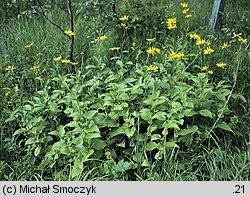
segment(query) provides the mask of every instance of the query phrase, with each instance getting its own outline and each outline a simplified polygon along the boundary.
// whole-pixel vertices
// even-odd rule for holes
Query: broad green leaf
[[[18,135],[25,132],[27,130],[25,128],[21,128],[17,130],[16,130],[13,135],[16,136],[14,135]]]
[[[84,114],[84,116],[85,118],[90,120],[94,117],[97,112],[97,110],[91,110],[87,112]]]
[[[144,160],[142,164],[140,165],[146,167],[150,166],[150,164],[148,160]]]
[[[26,141],[25,145],[28,145],[36,143],[36,139],[34,138],[30,138]]]
[[[150,125],[152,122],[152,114],[150,110],[148,109],[144,109],[140,110],[140,117],[144,120],[146,120]]]
[[[124,159],[120,160],[116,166],[116,171],[119,172],[125,172],[130,169],[132,168],[130,167],[132,167],[130,163],[125,161],[124,163],[124,160],[122,160]]]
[[[234,133],[232,129],[229,127],[227,123],[223,122],[218,124],[217,125],[217,126],[215,127],[220,128],[224,130],[229,131]]]
[[[121,105],[115,105],[113,109],[113,110],[118,111],[122,111],[123,109]]]
[[[196,112],[191,109],[186,109],[183,111],[183,115],[189,117],[191,117],[197,114]]]
[[[148,144],[147,142],[146,149],[147,151],[151,151],[157,148],[158,146],[158,144],[154,142],[149,142]]]
[[[83,162],[79,161],[81,160],[76,160],[74,163],[73,170],[72,168],[71,174],[73,178],[77,176],[82,172],[83,168]]]
[[[196,126],[191,126],[193,127],[188,127],[190,128],[180,130],[177,135],[185,136],[186,135],[195,133],[198,129],[198,127]]]
[[[169,148],[179,148],[179,146],[174,142],[166,142],[166,147]]]
[[[93,139],[92,144],[93,144],[93,148],[97,150],[102,150],[107,146],[106,142],[100,139]]]
[[[199,113],[200,114],[203,116],[213,118],[213,114],[208,110],[206,109],[202,109],[204,110],[200,110]]]
[[[156,119],[164,121],[165,119],[166,121],[166,116],[164,116],[168,114],[165,112],[157,112],[152,118],[152,119]]]
[[[151,141],[158,140],[162,139],[160,134],[153,134],[151,137]]]

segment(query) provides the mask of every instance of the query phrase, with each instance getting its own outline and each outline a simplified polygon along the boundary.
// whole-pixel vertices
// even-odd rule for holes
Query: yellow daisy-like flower
[[[67,30],[63,32],[69,36],[74,36],[75,34],[76,33],[70,30]]]
[[[204,49],[203,53],[206,55],[213,53],[215,51],[210,47],[206,47],[208,48]]]
[[[208,70],[208,74],[213,74],[213,71],[212,70]]]
[[[115,51],[116,49],[116,51],[120,49],[120,47],[113,47],[108,50],[113,51]]]
[[[169,56],[171,59],[182,59],[186,60],[188,59],[183,56],[185,56],[184,52],[180,52],[176,53],[175,52],[171,52]]]
[[[232,38],[234,39],[235,38],[241,38],[242,33],[237,33],[239,34],[234,33],[233,34]]]
[[[58,57],[54,57],[53,60],[56,61],[61,61],[62,60],[62,56],[61,55]]]
[[[200,69],[203,71],[209,70],[208,69],[209,67],[208,66],[204,66]]]
[[[66,64],[70,63],[70,60],[66,60],[62,59],[61,61],[62,63],[66,63]]]
[[[204,39],[197,39],[196,41],[196,45],[205,45],[206,44],[206,40]]]
[[[40,69],[40,66],[38,64],[37,66],[33,66],[31,69],[31,70],[36,71]]]
[[[195,33],[192,33],[189,35],[190,39],[200,40],[201,38],[199,37],[201,36]]]
[[[156,54],[160,54],[160,49],[155,47],[150,47],[147,51],[147,53],[154,56]]]
[[[221,63],[217,63],[216,66],[224,69],[226,65],[226,63],[220,62]]]
[[[14,65],[10,65],[6,67],[5,70],[5,71],[11,73],[9,72],[13,72],[15,68]]]
[[[10,91],[9,91],[5,93],[6,98],[7,97],[10,96]]]
[[[183,2],[185,3],[180,3],[181,7],[186,8],[188,7],[188,3]]]
[[[151,66],[147,68],[148,71],[152,71],[157,72],[159,67],[157,66]]]
[[[242,42],[240,43],[242,44],[246,44],[247,43],[247,39],[243,39],[241,36],[239,39],[238,37],[238,41]]]
[[[29,44],[24,46],[24,48],[26,48],[27,49],[32,47],[33,45],[33,43],[31,43]]]
[[[129,17],[125,15],[121,17],[118,19],[122,21],[126,21],[130,18]]]
[[[231,45],[226,42],[227,43],[222,43],[224,44],[220,46],[221,49],[225,49],[231,46]]]
[[[147,38],[146,40],[150,43],[152,43],[156,41],[156,38]]]
[[[168,18],[166,24],[167,22],[167,28],[170,30],[176,29],[177,27],[177,19],[175,18]]]
[[[187,8],[181,11],[183,12],[181,13],[186,14],[188,11],[189,13],[189,10],[191,9]]]
[[[184,17],[186,18],[191,18],[192,16],[192,14],[189,14]]]
[[[99,41],[102,41],[107,39],[107,37],[108,36],[104,35],[99,37]]]

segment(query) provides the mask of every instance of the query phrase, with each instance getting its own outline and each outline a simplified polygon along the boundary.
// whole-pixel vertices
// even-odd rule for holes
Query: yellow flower
[[[203,51],[205,55],[207,55],[213,53],[215,51],[210,47],[206,47],[208,48],[204,49],[204,51]]]
[[[177,23],[177,19],[175,18],[168,18],[166,24],[167,22],[167,27],[169,30],[176,29],[177,28],[177,24],[175,23]]]
[[[182,52],[174,53],[176,52],[171,52],[169,56],[171,59],[182,59],[186,60],[188,59],[183,57],[186,55]]]
[[[156,38],[147,38],[146,40],[150,43],[157,41],[156,40]]]
[[[237,33],[239,34],[234,33],[233,34],[232,38],[241,38],[242,33]]]
[[[189,14],[184,17],[188,18],[191,18],[192,16],[192,14]]]
[[[10,96],[10,91],[9,91],[5,93],[6,98],[7,97]]]
[[[195,33],[193,33],[189,35],[190,39],[194,39],[197,40],[201,39],[199,35]]]
[[[224,44],[220,46],[221,49],[225,49],[231,46],[231,45],[227,43],[222,43]]]
[[[40,66],[38,65],[36,66],[34,66],[30,69],[33,70],[35,71],[40,69]]]
[[[181,7],[186,8],[188,7],[188,3],[183,2],[185,3],[180,3]]]
[[[62,63],[66,63],[66,64],[70,63],[70,60],[66,60],[62,59],[61,61]]]
[[[213,74],[213,72],[214,71],[210,70],[209,69],[208,74]]]
[[[224,69],[226,65],[226,63],[220,62],[221,63],[217,63],[216,66]]]
[[[189,8],[187,8],[181,11],[183,12],[181,13],[186,14],[189,10]]]
[[[75,34],[76,33],[70,30],[67,30],[63,32],[69,36],[74,36]]]
[[[125,15],[121,17],[120,16],[119,20],[124,21],[128,20],[129,17]]]
[[[147,68],[148,71],[152,71],[157,72],[159,67],[157,66],[151,66]]]
[[[241,36],[239,39],[238,37],[238,41],[242,42],[240,43],[242,44],[246,44],[247,43],[247,39],[243,39]]]
[[[119,50],[121,48],[119,47],[113,47],[108,50],[112,51]]]
[[[197,39],[196,41],[196,45],[205,45],[206,44],[206,40],[202,39]]]
[[[6,67],[5,70],[7,72],[13,72],[14,68],[15,70],[14,65],[10,65]]]
[[[208,69],[209,67],[208,66],[204,66],[200,69],[203,71],[209,70]]]
[[[153,55],[154,56],[156,54],[160,54],[160,49],[155,47],[150,47],[147,51],[147,53]]]
[[[31,48],[33,45],[33,43],[31,43],[23,47],[25,48],[28,49],[26,48]]]
[[[108,38],[106,37],[108,36],[104,35],[99,37],[99,41],[103,41],[104,40]]]
[[[58,57],[54,57],[53,60],[56,61],[61,61],[62,60],[62,56],[61,55]]]

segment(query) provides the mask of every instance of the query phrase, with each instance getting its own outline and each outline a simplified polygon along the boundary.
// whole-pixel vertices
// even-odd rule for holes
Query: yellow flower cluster
[[[226,42],[227,43],[222,43],[224,44],[220,46],[221,49],[225,49],[231,46],[231,45]]]
[[[224,69],[226,67],[226,63],[222,62],[218,63],[217,62],[216,66]]]
[[[33,66],[31,69],[31,70],[36,71],[40,69],[40,66],[38,64],[37,66]]]
[[[189,58],[185,58],[185,56],[184,52],[180,52],[176,53],[175,52],[171,52],[169,55],[170,58],[173,59],[182,59],[186,60]]]
[[[155,47],[150,47],[147,51],[147,53],[154,56],[156,54],[160,54],[160,49]]]
[[[208,70],[209,68],[209,66],[202,66],[201,68],[201,72],[198,73],[198,77],[199,76],[204,72],[202,71],[207,71],[208,74],[213,74],[213,70]]]
[[[167,22],[167,28],[170,30],[176,29],[177,27],[177,19],[175,18],[168,18],[166,24]]]
[[[206,47],[208,48],[204,49],[203,53],[206,55],[213,53],[215,51],[210,47]]]
[[[147,68],[148,71],[152,71],[157,72],[159,67],[155,65],[156,66],[151,66]]]
[[[107,39],[107,36],[105,35],[101,35],[103,36],[100,36],[96,38],[92,41],[91,42],[92,44],[96,44],[95,43],[103,41]]]
[[[201,36],[195,33],[192,33],[189,35],[190,39],[194,39],[196,41],[196,45],[207,45],[207,46],[211,45],[211,42],[208,40],[203,39],[200,37]]]
[[[246,44],[247,43],[247,39],[245,37],[245,40],[242,36],[242,33],[237,33],[239,34],[234,33],[233,34],[232,38],[235,39],[236,38],[239,42],[240,40],[241,44]]]
[[[185,18],[189,18],[188,19],[192,17],[192,13],[191,15],[190,10],[188,6],[188,3],[187,3],[183,2],[185,3],[180,3],[181,7],[183,8],[182,13],[185,14]]]
[[[122,21],[126,21],[130,18],[129,17],[125,15],[121,17],[118,19]]]
[[[15,68],[14,65],[10,65],[6,67],[5,70],[5,71],[11,73],[9,72],[13,72]]]
[[[69,36],[70,36],[70,37],[75,35],[75,32],[74,32],[70,30],[68,30],[64,31],[65,34]]]

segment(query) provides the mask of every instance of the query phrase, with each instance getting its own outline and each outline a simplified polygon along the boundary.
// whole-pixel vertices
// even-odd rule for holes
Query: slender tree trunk
[[[74,31],[74,20],[72,8],[72,0],[68,0],[68,11],[69,17],[70,29],[73,33]],[[69,59],[70,61],[74,61],[73,55],[74,51],[74,36],[71,36],[70,39],[69,49],[68,53],[69,55]]]
[[[210,20],[210,30],[212,31],[217,30],[221,30],[222,26],[222,20],[224,8],[225,2],[225,0],[214,0],[214,3],[212,12]]]

